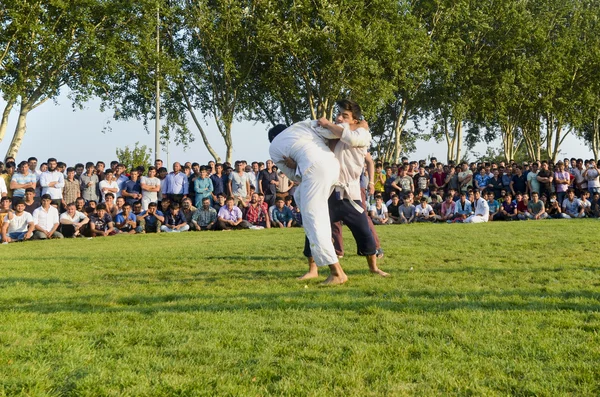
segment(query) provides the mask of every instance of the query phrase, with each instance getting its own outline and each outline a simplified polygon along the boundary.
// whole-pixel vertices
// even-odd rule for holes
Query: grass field
[[[306,269],[301,253],[303,241],[301,229],[151,235],[23,243],[0,246],[0,395],[245,396],[285,395],[292,396],[516,395],[521,396],[600,395],[600,276],[599,220],[489,223],[485,225],[425,225],[391,226],[378,228],[387,255],[380,266],[393,275],[386,280],[369,274],[364,259],[354,256],[355,246],[348,232],[344,266],[351,280],[345,286],[319,287],[319,281],[299,282],[294,279]]]

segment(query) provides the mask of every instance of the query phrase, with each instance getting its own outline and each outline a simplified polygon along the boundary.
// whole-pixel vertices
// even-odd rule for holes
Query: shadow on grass
[[[4,300],[0,311],[46,313],[72,312],[79,313],[107,313],[134,312],[150,315],[159,313],[200,312],[276,311],[287,310],[312,310],[353,311],[361,313],[370,313],[378,310],[411,313],[440,313],[457,310],[486,311],[512,311],[543,312],[563,310],[581,312],[596,312],[600,310],[600,294],[592,291],[535,292],[515,289],[511,290],[491,292],[471,291],[410,291],[393,295],[342,287],[340,288],[325,288],[282,293],[189,294],[131,295],[113,299],[108,295],[96,294],[44,301],[23,302],[22,298]]]
[[[37,278],[15,277],[8,277],[6,278],[0,278],[0,288],[12,286],[15,284],[25,284],[29,286],[41,285],[45,286],[50,285],[71,285],[75,284],[71,281],[54,278]]]

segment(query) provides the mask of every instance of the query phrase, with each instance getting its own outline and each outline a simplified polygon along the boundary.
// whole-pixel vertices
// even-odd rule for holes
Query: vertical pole
[[[159,158],[160,148],[160,67],[158,59],[160,52],[160,9],[157,1],[157,11],[156,15],[157,19],[156,32],[156,52],[157,56],[156,71],[155,80],[156,78],[155,119],[155,145],[154,156],[155,160]]]

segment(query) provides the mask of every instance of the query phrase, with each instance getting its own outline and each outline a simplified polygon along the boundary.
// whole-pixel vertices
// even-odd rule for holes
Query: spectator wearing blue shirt
[[[179,162],[175,162],[173,165],[173,171],[166,176],[165,181],[165,186],[163,190],[163,193],[168,195],[172,202],[176,202],[179,203],[182,199],[188,195],[189,189],[188,182],[188,178],[186,174],[182,172],[182,168]]]
[[[456,216],[455,217],[454,222],[462,222],[473,213],[472,205],[470,201],[466,199],[466,192],[461,192],[459,201],[456,202],[455,207],[455,212]]]
[[[164,220],[164,216],[162,212],[157,210],[157,203],[153,202],[149,202],[147,211],[143,211],[136,217],[139,223],[139,227],[146,233],[157,233],[161,231],[160,229]]]
[[[180,210],[180,206],[178,202],[173,202],[170,207],[169,212],[165,214],[163,224],[160,228],[162,232],[183,232],[189,230],[189,226],[184,215]]]
[[[213,181],[208,177],[208,173],[206,167],[200,167],[200,177],[196,178],[194,182],[195,202],[195,207],[197,208],[201,207],[204,198],[212,198],[213,191],[214,189],[213,185]]]
[[[121,194],[125,201],[132,206],[134,202],[142,199],[142,191],[140,183],[140,172],[136,169],[132,169],[130,175],[130,179],[126,181],[122,187]]]
[[[119,213],[115,218],[115,224],[116,228],[125,233],[134,234],[136,233],[137,221],[137,217],[132,212],[132,207],[130,203],[125,203],[122,208],[122,212]]]
[[[272,211],[272,227],[277,227],[282,228],[286,227],[291,228],[294,217],[292,212],[285,204],[283,198],[277,198],[275,203],[275,207]]]
[[[215,166],[215,173],[210,176],[213,185],[212,198],[213,203],[217,202],[217,195],[221,194],[225,195],[225,187],[224,189],[226,179],[223,173],[223,168],[222,164],[218,163]]]

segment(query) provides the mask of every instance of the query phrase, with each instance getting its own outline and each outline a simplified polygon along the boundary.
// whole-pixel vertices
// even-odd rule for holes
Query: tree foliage
[[[145,145],[139,145],[139,142],[136,142],[133,149],[131,149],[127,146],[124,148],[116,148],[116,155],[119,163],[124,164],[127,170],[130,170],[137,167],[142,166],[146,169],[151,165],[152,151]]]

